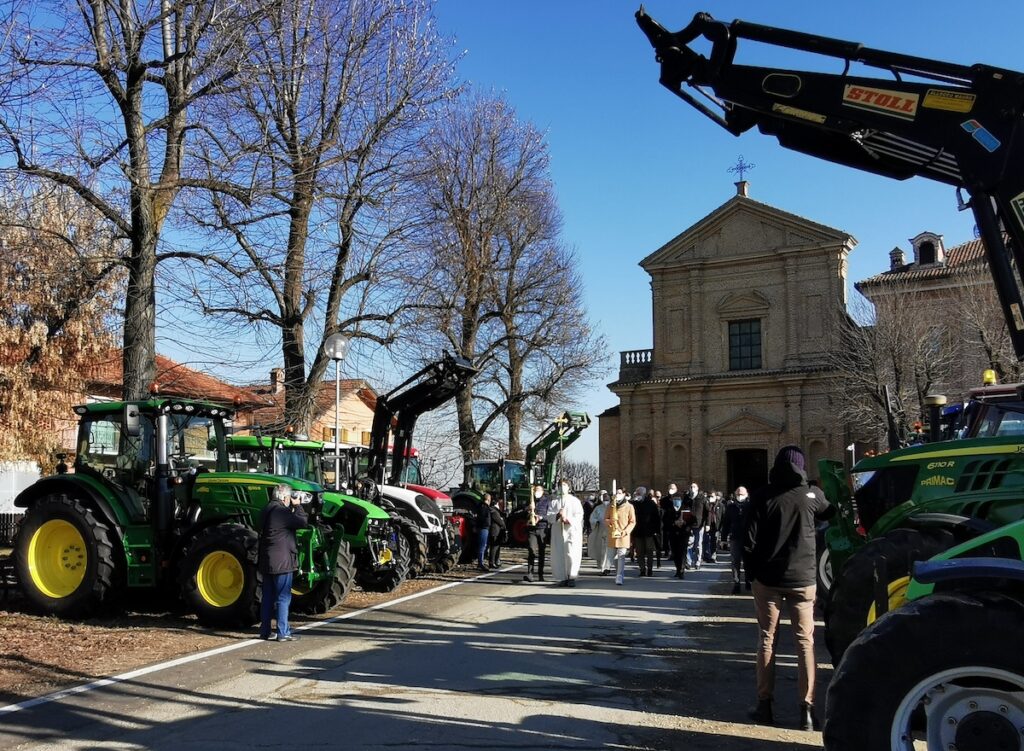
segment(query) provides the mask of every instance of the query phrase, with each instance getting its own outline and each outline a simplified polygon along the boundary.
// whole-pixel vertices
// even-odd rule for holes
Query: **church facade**
[[[730,491],[740,484],[755,487],[764,483],[776,450],[789,443],[800,444],[808,455],[809,475],[815,477],[818,458],[842,459],[847,435],[831,414],[831,393],[835,387],[829,357],[835,323],[846,316],[847,257],[857,242],[851,235],[753,200],[748,195],[748,183],[740,182],[733,198],[642,260],[639,265],[652,277],[653,349],[621,352],[618,379],[609,385],[620,403],[599,416],[601,487],[665,486],[672,480],[683,486],[692,481],[707,489]]]

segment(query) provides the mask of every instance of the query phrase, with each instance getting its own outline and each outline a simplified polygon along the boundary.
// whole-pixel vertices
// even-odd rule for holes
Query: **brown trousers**
[[[775,646],[781,613],[784,605],[788,611],[796,642],[798,673],[798,690],[801,701],[812,704],[814,700],[815,669],[814,644],[814,604],[816,593],[816,585],[799,588],[784,588],[767,586],[754,580],[752,588],[759,631],[759,639],[756,666],[757,696],[760,701],[773,698],[775,671]]]

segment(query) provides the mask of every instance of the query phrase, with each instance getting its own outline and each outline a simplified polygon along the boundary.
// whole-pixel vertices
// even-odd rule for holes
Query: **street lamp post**
[[[334,480],[334,489],[340,491],[340,364],[346,357],[350,344],[350,339],[341,333],[328,336],[324,343],[324,353],[335,362],[336,399],[335,403],[334,463],[335,467]]]

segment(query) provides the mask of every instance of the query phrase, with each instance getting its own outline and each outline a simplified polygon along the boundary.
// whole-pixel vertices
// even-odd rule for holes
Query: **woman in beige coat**
[[[606,519],[608,530],[608,546],[614,549],[614,559],[616,567],[616,585],[623,585],[624,578],[625,558],[631,546],[630,534],[636,525],[636,518],[633,506],[627,499],[623,491],[619,488],[616,492],[612,508],[608,509]]]

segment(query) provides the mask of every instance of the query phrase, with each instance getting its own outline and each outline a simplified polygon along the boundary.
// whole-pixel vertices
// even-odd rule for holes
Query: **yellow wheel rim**
[[[84,578],[88,559],[86,543],[80,531],[70,522],[58,518],[43,523],[32,536],[28,550],[28,566],[32,582],[41,593],[50,598],[59,599],[71,595],[81,584]]]
[[[308,586],[308,577],[296,575],[293,580],[293,584],[291,590],[292,595],[300,596],[308,594],[312,591],[312,588]]]
[[[196,574],[197,587],[202,598],[208,603],[216,607],[226,607],[237,601],[243,592],[245,576],[242,565],[234,555],[225,551],[215,551],[208,554],[202,559]]]
[[[902,606],[906,601],[906,595],[910,580],[910,576],[905,576],[897,579],[889,583],[887,590],[888,594],[888,611],[892,611]],[[867,626],[877,621],[876,604],[872,602],[867,619]]]

